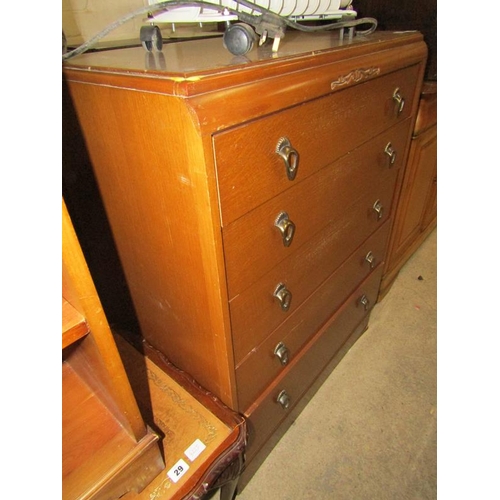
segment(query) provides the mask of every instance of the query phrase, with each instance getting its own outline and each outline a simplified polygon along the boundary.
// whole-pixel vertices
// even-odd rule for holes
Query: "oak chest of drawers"
[[[224,50],[220,39],[167,44],[160,54],[146,54],[139,48],[84,54],[66,62],[64,72],[80,122],[144,338],[233,409],[247,415],[250,429],[248,455],[250,463],[285,424],[287,417],[349,339],[363,331],[377,297],[392,218],[403,175],[427,53],[421,34],[377,32],[345,42],[334,33],[305,34],[290,32],[274,56],[266,45],[239,59]]]

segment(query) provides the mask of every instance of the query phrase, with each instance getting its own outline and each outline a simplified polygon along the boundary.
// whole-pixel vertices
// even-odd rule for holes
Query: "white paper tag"
[[[196,439],[184,453],[189,459],[192,463],[195,460],[206,447],[203,442],[199,439]]]
[[[180,459],[167,473],[168,477],[175,483],[177,483],[180,478],[186,473],[189,468],[189,465],[182,459]]]

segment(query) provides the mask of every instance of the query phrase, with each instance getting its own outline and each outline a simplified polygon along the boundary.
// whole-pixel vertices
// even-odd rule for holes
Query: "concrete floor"
[[[436,264],[437,234],[435,230],[406,264],[387,295],[373,310],[369,328],[347,354],[278,444],[242,492],[237,496],[237,500],[323,500],[428,500],[437,498],[436,450],[437,434],[436,414],[437,394],[436,384],[437,374],[437,268]]]

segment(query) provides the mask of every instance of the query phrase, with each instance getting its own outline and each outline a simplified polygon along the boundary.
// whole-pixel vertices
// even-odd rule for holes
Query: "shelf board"
[[[82,314],[80,314],[63,296],[62,301],[62,348],[64,349],[89,333],[89,328],[85,318]]]
[[[63,496],[68,499],[77,498],[85,498],[89,491],[97,484],[122,460],[123,456],[134,450],[136,443],[101,400],[69,362],[63,360],[62,367],[63,408],[62,434],[63,450],[62,448],[63,466],[62,472],[63,480]]]

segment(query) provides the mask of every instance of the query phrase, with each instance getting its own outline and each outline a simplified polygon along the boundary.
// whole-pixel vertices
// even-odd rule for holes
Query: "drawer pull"
[[[288,214],[285,212],[280,213],[275,222],[275,225],[279,230],[281,234],[284,246],[288,247],[291,245],[295,232],[295,224],[290,220]]]
[[[380,220],[383,216],[383,207],[379,199],[374,203],[373,208],[373,209],[377,214],[377,219]]]
[[[370,251],[366,254],[365,259],[365,261],[369,263],[370,269],[373,269],[375,266],[376,261],[375,257],[371,251]]]
[[[283,409],[287,410],[290,404],[290,397],[286,391],[282,390],[277,397],[276,402],[280,404],[281,405]]]
[[[402,112],[405,104],[405,99],[401,96],[399,87],[394,90],[393,97],[393,99],[397,105],[397,113],[398,117]]]
[[[368,311],[370,302],[368,298],[364,293],[360,298],[359,301],[359,305],[361,305],[363,306],[365,311]]]
[[[278,301],[282,310],[286,312],[289,311],[291,303],[292,297],[292,293],[287,289],[285,284],[280,283],[275,290],[273,295]]]
[[[280,361],[280,362],[283,366],[287,365],[287,364],[289,360],[289,350],[283,342],[279,342],[275,348],[274,353]]]
[[[386,146],[384,152],[388,155],[390,162],[389,160],[389,165],[392,167],[396,161],[397,153],[393,148],[391,143],[389,142]]]
[[[276,149],[276,153],[283,159],[285,166],[287,176],[289,181],[293,181],[296,177],[299,161],[299,155],[297,150],[293,148],[288,138],[284,137],[278,141]]]

